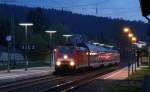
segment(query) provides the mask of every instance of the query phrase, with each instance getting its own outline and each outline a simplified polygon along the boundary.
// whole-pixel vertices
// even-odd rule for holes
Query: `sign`
[[[31,50],[35,50],[36,49],[36,45],[34,44],[29,44],[26,46],[27,45],[22,45],[21,49],[22,48],[24,51],[26,49]]]
[[[7,37],[5,38],[7,42],[10,42],[12,40],[12,36],[11,35],[7,35],[9,36],[5,36]]]

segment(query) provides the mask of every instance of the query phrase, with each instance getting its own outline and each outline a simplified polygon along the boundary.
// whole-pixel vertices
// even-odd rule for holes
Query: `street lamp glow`
[[[128,29],[127,27],[122,30],[126,33],[130,32],[129,31],[129,27]]]
[[[134,34],[130,33],[128,35],[129,38],[133,37],[133,35]]]
[[[44,31],[47,33],[56,33],[58,31]]]
[[[19,23],[20,26],[33,26],[35,24],[31,23]]]
[[[48,33],[50,36],[50,43],[51,45],[52,38],[52,34],[56,33],[58,31],[52,31],[48,30],[44,32]]]
[[[137,38],[136,37],[132,37],[131,39],[134,44],[137,40]]]
[[[67,37],[71,37],[73,35],[65,34],[67,35],[63,35],[61,36]]]
[[[44,31],[50,35],[50,43],[52,41],[52,34],[56,33],[57,31],[50,31],[50,30]],[[51,44],[51,43],[50,44]]]
[[[65,35],[61,35],[66,38],[66,43],[68,43],[69,36],[70,37],[74,36],[70,34],[63,34]]]

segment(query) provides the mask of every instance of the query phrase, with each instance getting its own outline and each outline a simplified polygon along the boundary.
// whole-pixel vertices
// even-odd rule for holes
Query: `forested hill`
[[[116,19],[113,19],[105,17],[98,17],[87,15],[83,15],[70,12],[66,11],[57,10],[53,9],[40,9],[44,12],[45,16],[49,19],[45,22],[49,25],[60,24],[58,23],[63,24],[63,25],[67,31],[74,33],[80,33],[85,35],[89,37],[94,40],[110,42],[112,41],[116,41],[119,37],[120,39],[120,34],[122,34],[122,28],[126,26],[128,26],[132,28],[132,29],[137,35],[140,39],[144,40],[146,39],[147,29],[147,24],[144,23],[139,21],[126,21],[120,18]],[[0,8],[0,16],[4,16],[6,17],[12,15],[14,15],[16,20],[19,21],[26,20],[27,16],[28,17],[33,14],[28,14],[32,11],[36,10],[36,8],[32,8],[19,6],[11,5],[2,5],[1,3]],[[38,19],[36,16],[34,17]],[[30,18],[29,18],[29,19],[33,20]]]

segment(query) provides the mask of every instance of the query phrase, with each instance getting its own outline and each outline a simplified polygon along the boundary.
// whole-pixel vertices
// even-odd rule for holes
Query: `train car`
[[[83,68],[95,68],[99,67],[103,65],[118,64],[120,61],[120,55],[117,50],[112,50],[99,46],[95,46],[97,45],[86,43],[88,44],[83,45],[69,46],[58,46],[55,50],[54,56],[55,68],[56,71],[71,70],[77,70]]]
[[[89,49],[89,67],[94,68],[100,67],[102,64],[102,63],[99,58],[100,47],[99,49],[99,47],[95,45],[90,43],[86,43],[86,45]]]
[[[111,65],[118,65],[120,62],[120,55],[117,50],[114,50],[110,51],[100,52],[99,57],[100,60],[104,66]]]

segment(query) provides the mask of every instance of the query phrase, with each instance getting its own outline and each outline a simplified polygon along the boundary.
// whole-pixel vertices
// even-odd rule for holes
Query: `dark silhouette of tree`
[[[99,37],[100,42],[103,43],[105,42],[104,33],[102,32],[100,32]]]
[[[46,30],[47,30],[47,29],[50,25],[49,19],[45,12],[44,13],[43,9],[39,8],[38,8],[31,10],[27,15],[27,20],[28,22],[32,22],[34,24],[33,29],[34,33],[37,33],[42,32]]]
[[[5,17],[0,17],[0,44],[2,44],[6,46],[7,46],[7,41],[6,43],[5,37],[8,35],[10,35],[10,22],[9,18]]]
[[[145,23],[140,21],[132,21],[124,20],[121,18],[112,19],[107,17],[98,17],[90,15],[84,15],[70,12],[52,9],[31,8],[27,7],[23,7],[11,5],[3,5],[2,4],[3,8],[0,8],[0,11],[4,13],[0,13],[0,16],[4,16],[8,17],[10,14],[10,9],[13,9],[16,19],[31,22],[35,23],[33,28],[30,36],[35,38],[33,42],[36,42],[36,39],[43,39],[43,42],[40,43],[47,42],[48,42],[48,35],[43,32],[46,30],[56,30],[58,31],[56,35],[55,33],[53,40],[56,46],[63,43],[63,39],[61,35],[64,33],[72,33],[84,35],[89,39],[87,40],[96,40],[100,42],[108,43],[112,42],[116,44],[122,51],[120,52],[124,53],[125,49],[126,48],[130,45],[127,44],[129,43],[127,37],[122,33],[123,29],[125,26],[129,26],[132,30],[133,33],[137,36],[139,40],[145,41],[146,40],[148,24]],[[2,24],[1,23],[0,25],[1,28],[1,25],[5,26]],[[46,43],[44,43],[44,47]],[[28,17],[24,16],[27,15]],[[39,41],[38,44],[40,44]],[[33,37],[36,36],[38,37]]]

